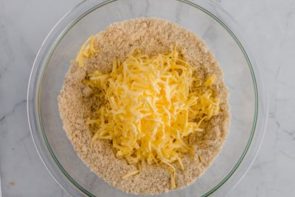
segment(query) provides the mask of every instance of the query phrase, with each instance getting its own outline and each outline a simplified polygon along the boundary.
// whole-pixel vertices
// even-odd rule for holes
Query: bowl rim
[[[85,16],[97,9],[103,6],[120,0],[91,0],[87,1],[82,1],[64,15],[51,30],[43,42],[35,58],[29,79],[27,94],[27,114],[29,127],[34,144],[40,158],[46,168],[56,182],[67,192],[71,195],[77,196],[83,194],[89,196],[96,196],[84,188],[70,176],[60,163],[54,153],[45,134],[41,123],[42,121],[39,110],[39,95],[41,91],[39,88],[42,77],[47,64],[55,48],[70,29]],[[262,143],[265,131],[265,126],[267,122],[268,107],[266,91],[258,72],[254,57],[247,48],[247,45],[238,29],[238,25],[226,11],[216,2],[204,0],[174,0],[193,7],[201,11],[206,14],[221,25],[234,40],[242,52],[247,62],[251,75],[254,89],[255,101],[255,107],[251,133],[244,150],[238,161],[226,176],[216,185],[201,196],[208,196],[214,193],[219,193],[224,194],[232,190],[238,183],[246,173],[254,161]],[[242,170],[237,171],[238,168]]]

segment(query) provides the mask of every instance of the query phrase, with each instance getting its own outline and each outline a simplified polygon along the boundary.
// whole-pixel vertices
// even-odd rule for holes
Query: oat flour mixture
[[[112,24],[103,31],[91,37],[81,49],[80,53],[70,67],[64,81],[64,85],[58,98],[59,109],[64,128],[70,141],[78,155],[92,171],[111,185],[124,191],[139,194],[156,194],[183,187],[191,183],[205,172],[219,152],[227,135],[229,116],[227,100],[227,91],[223,79],[223,74],[216,60],[201,40],[192,33],[177,25],[164,20],[149,18],[141,18]],[[173,128],[178,126],[172,125],[169,132],[165,134],[163,129],[153,136],[154,141],[147,137],[135,138],[138,134],[131,134],[126,136],[114,135],[113,130],[118,123],[113,123],[115,117],[105,115],[111,112],[112,100],[105,100],[105,96],[114,97],[115,91],[111,92],[110,81],[119,80],[127,74],[119,74],[114,78],[113,74],[109,74],[113,68],[120,70],[120,66],[127,64],[127,60],[136,73],[135,62],[164,62],[160,67],[164,71],[179,77],[189,68],[185,65],[191,65],[198,78],[197,82],[200,87],[198,91],[204,94],[186,102],[191,103],[198,103],[199,107],[191,107],[187,115],[181,115],[173,123],[168,111],[161,121],[170,121],[169,124],[175,124],[182,118],[189,122],[182,127],[187,129],[188,134],[181,138],[175,133],[175,138],[165,144],[166,149],[160,145],[166,134],[174,137]],[[124,147],[123,140],[129,140],[136,143],[133,148],[128,149],[128,144]],[[160,129],[164,123],[159,123],[152,122],[148,127]],[[162,99],[167,100],[168,92],[162,93],[160,81],[157,95],[167,95]],[[186,81],[187,76],[180,85],[176,86],[179,81],[175,81],[175,86],[180,90],[184,83],[191,83]],[[126,129],[124,122],[129,123],[124,117],[121,121],[121,127]],[[147,98],[142,105],[153,106]],[[201,110],[207,108],[211,110],[205,116]],[[105,129],[101,129],[98,119],[103,119],[103,124]],[[159,110],[161,106],[157,103],[158,109],[151,107],[150,111]],[[171,112],[176,107],[166,104]],[[172,61],[174,54],[178,59],[176,63]],[[123,102],[128,102],[122,97],[116,97]],[[166,71],[164,66],[169,64],[170,70]],[[209,106],[207,99],[211,99],[213,104]],[[105,108],[101,110],[104,105],[109,106],[109,111]],[[103,84],[106,78],[110,79],[108,83]],[[194,74],[187,72],[189,76],[193,78]],[[140,161],[140,157],[145,158],[144,162]],[[195,118],[187,117],[196,114]],[[177,95],[179,99],[183,99],[181,95]],[[151,150],[148,155],[146,148]],[[140,145],[146,147],[140,150]],[[182,67],[180,71],[176,66]],[[183,107],[179,101],[178,106]],[[163,108],[163,115],[165,112],[166,108]],[[142,56],[136,56],[139,52]],[[129,54],[135,54],[132,58]],[[155,83],[151,81],[147,85]],[[125,68],[121,68],[123,73]],[[193,112],[194,108],[198,112]],[[144,130],[142,124],[140,128]],[[172,150],[174,144],[176,148]],[[112,114],[120,113],[117,111]],[[204,93],[207,87],[208,91]]]

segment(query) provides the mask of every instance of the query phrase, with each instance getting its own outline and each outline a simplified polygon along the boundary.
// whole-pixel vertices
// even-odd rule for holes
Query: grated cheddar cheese
[[[84,66],[86,60],[95,56],[98,51],[97,47],[95,47],[95,36],[90,36],[87,40],[82,46],[79,51],[76,57],[76,61],[80,67]]]
[[[118,158],[123,158],[130,164],[139,165],[143,163],[166,166],[171,176],[171,189],[176,187],[176,163],[182,171],[184,168],[182,161],[183,154],[194,154],[194,146],[188,142],[188,138],[196,132],[202,130],[201,126],[202,122],[210,119],[219,113],[219,100],[213,93],[212,85],[214,85],[216,78],[214,75],[210,76],[202,83],[198,82],[196,68],[188,64],[178,50],[175,47],[171,52],[152,56],[148,56],[138,51],[132,53],[122,62],[114,61],[112,67],[112,71],[108,73],[104,73],[97,71],[90,73],[88,77],[83,81],[88,87],[100,90],[100,94],[103,98],[103,103],[92,117],[89,118],[88,124],[96,126],[95,132],[93,136],[93,143],[97,140],[109,140]],[[129,173],[123,177],[124,180],[141,172],[140,170]],[[78,62],[81,60],[81,64],[87,56],[83,53],[83,61],[78,57]],[[92,50],[90,39],[90,46],[86,47],[88,52]]]

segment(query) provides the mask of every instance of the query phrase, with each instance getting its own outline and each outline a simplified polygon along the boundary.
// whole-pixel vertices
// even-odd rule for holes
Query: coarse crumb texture
[[[96,56],[89,59],[82,68],[73,62],[65,78],[64,85],[58,98],[59,109],[64,128],[75,150],[79,156],[93,172],[113,186],[127,192],[138,194],[156,194],[169,191],[171,187],[170,182],[170,175],[168,171],[160,166],[152,165],[144,165],[139,174],[122,179],[123,176],[132,171],[136,170],[136,167],[128,164],[125,160],[116,158],[110,143],[105,140],[100,140],[95,143],[91,143],[92,134],[86,122],[86,120],[100,104],[96,98],[92,97],[92,90],[81,82],[87,74],[95,70],[110,71],[114,58],[123,61],[129,53],[136,49],[140,49],[144,54],[151,55],[155,55],[159,53],[164,53],[170,50],[172,45],[180,47],[186,61],[190,64],[196,67],[201,79],[205,80],[207,76],[216,75],[216,82],[213,88],[220,100],[220,112],[206,123],[204,132],[195,138],[196,150],[194,158],[185,155],[183,159],[184,171],[177,168],[176,179],[176,187],[180,188],[188,185],[198,178],[210,165],[220,150],[227,135],[229,116],[227,100],[227,90],[224,85],[223,74],[217,62],[201,40],[192,33],[177,25],[164,20],[152,18],[140,18],[112,24],[103,31],[95,35],[96,42],[95,44],[99,51]]]

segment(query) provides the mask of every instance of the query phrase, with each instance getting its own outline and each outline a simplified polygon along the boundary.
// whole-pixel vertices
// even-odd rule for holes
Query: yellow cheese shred
[[[93,137],[93,143],[97,140],[109,140],[111,143],[117,157],[126,159],[129,164],[139,165],[143,163],[166,166],[171,176],[171,189],[176,188],[176,166],[183,170],[184,168],[182,161],[184,154],[193,153],[195,148],[189,143],[188,138],[196,132],[202,130],[201,125],[202,121],[208,120],[219,113],[219,100],[214,94],[213,88],[216,78],[214,75],[208,76],[206,80],[202,83],[198,83],[196,68],[187,63],[181,53],[175,48],[169,52],[152,56],[148,56],[138,51],[133,52],[122,62],[114,61],[111,72],[105,73],[98,71],[89,74],[89,76],[83,82],[91,88],[100,89],[99,94],[103,96],[103,103],[89,120],[89,124],[96,127]],[[124,175],[124,179],[139,173],[139,171],[135,171]],[[87,50],[92,50],[89,46]]]
[[[95,45],[95,40],[96,42],[95,36],[90,36],[87,40],[82,46],[79,51],[76,57],[76,61],[80,67],[84,66],[86,60],[93,57],[97,54],[98,50],[98,49]]]
[[[137,170],[134,170],[136,171],[132,171],[123,176],[122,179],[128,179],[128,178],[137,174],[141,171]]]

